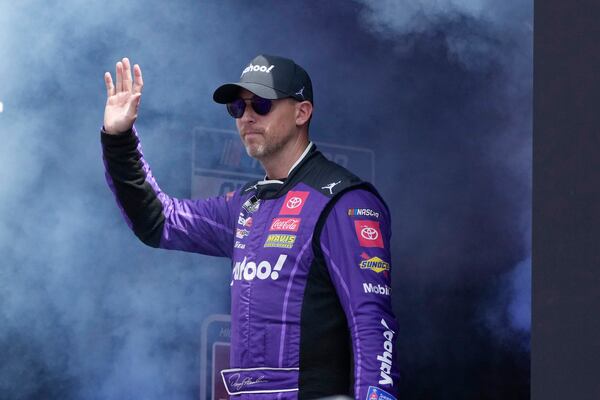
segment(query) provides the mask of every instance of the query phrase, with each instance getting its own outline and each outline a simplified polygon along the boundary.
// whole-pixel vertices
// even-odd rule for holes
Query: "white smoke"
[[[489,59],[500,60],[506,58],[508,54],[498,54],[498,43],[516,41],[514,45],[524,50],[527,54],[520,54],[525,57],[531,54],[529,41],[532,34],[532,2],[525,0],[506,2],[486,0],[354,0],[365,6],[361,15],[363,24],[376,35],[394,41],[396,50],[403,50],[410,46],[410,41],[396,39],[408,36],[421,35],[430,35],[438,32],[444,35],[447,46],[448,56],[463,64],[466,68],[476,69],[490,61]]]
[[[216,1],[136,1],[26,0],[0,2],[0,100],[5,106],[0,118],[0,352],[5,362],[0,364],[0,397],[77,398],[189,398],[195,396],[196,365],[189,365],[189,354],[194,353],[202,316],[219,297],[226,304],[229,270],[219,272],[207,265],[214,261],[187,255],[144,248],[127,230],[104,181],[99,139],[105,95],[103,72],[114,72],[114,63],[124,55],[142,66],[146,83],[139,123],[147,157],[167,194],[184,194],[190,183],[175,173],[165,178],[173,163],[184,163],[186,147],[175,142],[190,143],[190,137],[171,128],[194,124],[221,126],[227,118],[223,109],[213,104],[210,97],[216,84],[238,76],[241,65],[259,52],[301,55],[314,66],[314,82],[320,85],[316,125],[326,118],[326,101],[332,101],[331,111],[344,117],[327,119],[333,124],[361,117],[361,129],[370,129],[381,107],[360,108],[371,120],[360,113],[342,114],[352,108],[342,100],[345,88],[336,78],[349,75],[357,84],[357,99],[371,97],[372,82],[360,79],[369,60],[341,63],[322,54],[347,55],[337,36],[310,25],[313,17],[304,15],[305,3],[289,8],[273,1],[271,9],[244,10],[237,3]],[[525,2],[361,0],[363,26],[379,37],[394,43],[397,52],[409,47],[411,35],[427,35],[444,27],[449,58],[471,70],[483,69],[500,62],[510,74],[500,83],[504,98],[519,98],[530,88],[530,19]],[[488,149],[503,171],[512,170],[526,190],[514,200],[528,206],[529,131],[522,131],[531,115],[511,113],[509,131]],[[527,297],[526,277],[519,271],[512,282],[514,326],[527,327],[520,311]],[[289,46],[301,37],[311,46]],[[512,43],[516,45],[511,53],[498,52]],[[260,16],[275,25],[255,23]],[[282,34],[291,26],[299,31]],[[387,156],[396,164],[396,153]],[[213,291],[223,285],[218,297]]]
[[[531,286],[532,282],[531,275],[531,257],[517,264],[517,265],[510,275],[510,289],[513,294],[509,307],[509,314],[512,325],[515,329],[523,331],[531,331]]]
[[[517,335],[530,329],[531,301],[531,222],[532,86],[533,77],[532,64],[533,2],[526,0],[503,2],[488,0],[355,0],[363,6],[361,22],[372,34],[384,40],[396,51],[405,56],[419,38],[441,35],[445,41],[448,60],[470,71],[490,71],[494,68],[499,71],[490,86],[495,91],[488,101],[506,114],[505,126],[491,138],[482,155],[493,165],[497,166],[494,180],[505,201],[515,209],[513,224],[520,233],[526,258],[515,266],[507,265],[505,275],[495,289],[495,297],[482,312],[482,318],[495,334],[504,340],[513,332]],[[506,319],[510,322],[508,330],[499,322]]]
[[[198,364],[190,365],[189,353],[198,351],[200,324],[205,313],[226,311],[227,304],[227,268],[214,272],[208,259],[180,253],[169,253],[145,248],[127,229],[104,181],[99,136],[105,99],[104,71],[114,72],[114,63],[125,55],[143,66],[148,95],[144,97],[140,127],[148,145],[147,153],[158,176],[181,155],[168,152],[174,137],[169,120],[148,123],[157,112],[176,116],[212,106],[210,96],[213,84],[225,80],[215,63],[200,63],[231,39],[198,41],[209,32],[185,34],[197,25],[209,31],[215,26],[212,20],[187,8],[161,2],[79,1],[26,1],[0,2],[0,99],[5,106],[0,118],[0,337],[0,398],[188,398],[198,390]],[[215,282],[224,277],[220,303],[206,289],[207,282]],[[170,187],[181,196],[189,186],[189,181],[172,180]],[[214,5],[207,4],[201,9],[214,16]],[[218,115],[216,106],[206,114]]]

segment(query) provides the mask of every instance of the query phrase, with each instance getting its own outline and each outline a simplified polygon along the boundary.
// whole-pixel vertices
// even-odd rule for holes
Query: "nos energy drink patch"
[[[371,386],[368,388],[366,400],[396,400],[396,398],[387,392],[383,390],[376,387]]]

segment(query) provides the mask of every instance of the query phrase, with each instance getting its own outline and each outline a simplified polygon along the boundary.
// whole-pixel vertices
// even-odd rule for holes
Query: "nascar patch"
[[[284,234],[270,234],[267,238],[263,247],[272,247],[292,249],[296,239],[296,235]]]
[[[372,217],[379,218],[379,212],[366,208],[350,208],[352,209],[348,209],[348,215],[351,216],[368,216]]]
[[[383,390],[373,386],[369,386],[367,393],[367,395],[366,400],[397,400],[394,396],[387,392]]]

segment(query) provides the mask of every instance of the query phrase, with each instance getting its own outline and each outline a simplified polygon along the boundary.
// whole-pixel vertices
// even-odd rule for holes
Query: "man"
[[[101,136],[107,178],[128,223],[138,237],[149,246],[227,257],[232,259],[231,366],[221,373],[228,392],[234,399],[307,399],[346,394],[358,399],[393,399],[397,394],[398,374],[394,348],[398,330],[390,300],[390,218],[388,209],[374,188],[340,166],[326,159],[309,139],[308,128],[313,109],[312,83],[305,70],[290,59],[259,54],[242,72],[239,82],[222,85],[214,92],[213,100],[226,106],[236,125],[248,154],[259,160],[266,172],[265,179],[250,182],[239,190],[223,196],[199,200],[183,200],[171,198],[160,190],[143,156],[138,136],[134,127],[143,87],[142,71],[138,65],[133,66],[134,80],[126,57],[116,65],[116,88],[109,73],[104,74],[108,97]]]

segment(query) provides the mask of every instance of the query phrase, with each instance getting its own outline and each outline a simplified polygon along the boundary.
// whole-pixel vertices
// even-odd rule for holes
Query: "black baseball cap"
[[[238,97],[241,87],[261,97],[268,99],[278,99],[291,97],[299,101],[307,100],[313,103],[312,83],[308,74],[303,68],[290,59],[282,57],[262,54],[252,59],[242,72],[239,82],[223,84],[214,91],[213,98],[215,102],[223,104],[230,103]]]

